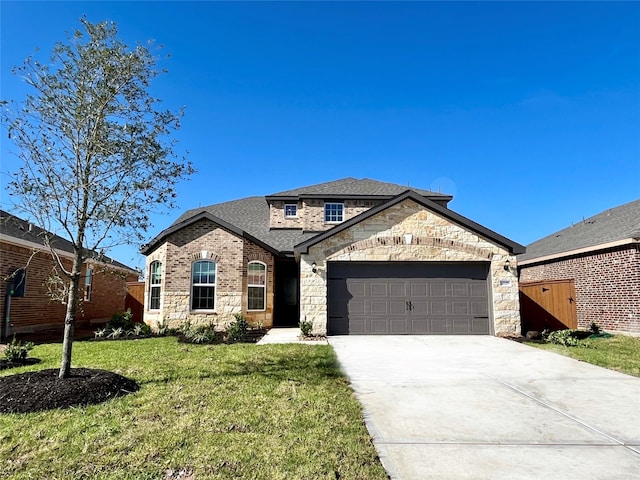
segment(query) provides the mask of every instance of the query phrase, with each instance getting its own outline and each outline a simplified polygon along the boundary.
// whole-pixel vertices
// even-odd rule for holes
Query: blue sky
[[[130,44],[153,39],[172,57],[159,63],[170,71],[150,87],[168,108],[187,107],[178,138],[199,173],[179,187],[179,209],[154,218],[154,228],[147,233],[150,240],[186,209],[348,177],[369,178],[454,194],[449,208],[524,245],[597,213],[640,197],[640,2],[602,2],[476,2],[372,2],[10,2],[0,2],[1,34],[0,97],[22,99],[25,85],[9,73],[38,47],[43,55],[79,25],[78,18],[85,13],[90,21],[112,20],[118,24],[119,37]],[[18,163],[4,134],[1,143],[2,184]],[[133,247],[111,251],[114,258],[138,268],[145,264]],[[3,208],[12,210],[6,195],[2,195]]]

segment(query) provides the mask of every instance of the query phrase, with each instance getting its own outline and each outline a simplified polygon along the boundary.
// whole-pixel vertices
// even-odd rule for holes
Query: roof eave
[[[204,219],[208,220],[233,233],[240,237],[247,239],[277,256],[281,254],[278,250],[243,230],[235,226],[206,211],[201,211],[193,216],[169,227],[163,231],[150,242],[141,248],[141,254],[147,256],[154,250],[170,235],[196,222]]]
[[[640,237],[633,237],[620,240],[567,251],[554,253],[524,260],[518,260],[518,267],[528,266],[534,264],[545,263],[551,261],[574,256],[586,254],[617,247],[636,244],[640,245]]]

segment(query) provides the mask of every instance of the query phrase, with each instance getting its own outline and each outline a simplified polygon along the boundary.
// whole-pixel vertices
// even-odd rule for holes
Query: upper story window
[[[266,265],[261,262],[253,261],[248,263],[248,310],[266,310]]]
[[[284,214],[285,218],[297,218],[297,204],[285,204],[284,209]]]
[[[325,203],[325,223],[339,223],[343,222],[343,217],[344,203]]]
[[[160,309],[161,286],[162,272],[162,263],[158,261],[155,261],[150,264],[149,283],[149,310],[156,310]]]
[[[192,269],[191,310],[215,310],[216,273],[216,263],[212,261],[204,260],[193,262]]]
[[[88,266],[85,272],[85,284],[84,297],[84,301],[91,301],[92,291],[92,286],[93,270],[90,268]]]

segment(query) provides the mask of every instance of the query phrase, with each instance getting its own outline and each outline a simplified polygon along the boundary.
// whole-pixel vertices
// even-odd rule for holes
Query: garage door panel
[[[389,284],[390,297],[406,297],[407,295],[406,285],[403,281],[403,283],[395,283],[393,282]]]
[[[454,262],[438,264],[423,262],[330,262],[328,268],[328,300],[329,320],[328,331],[332,334],[490,334],[491,328],[488,312],[488,264]]]
[[[348,293],[355,298],[361,297],[365,297],[366,288],[366,284],[361,281],[347,281],[348,289]]]
[[[390,306],[388,302],[384,301],[380,301],[376,300],[377,301],[371,301],[370,305],[371,311],[371,315],[387,315],[391,312],[389,312],[389,308]]]

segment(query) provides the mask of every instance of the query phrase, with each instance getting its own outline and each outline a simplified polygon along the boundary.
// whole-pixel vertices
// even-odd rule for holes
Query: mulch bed
[[[37,358],[28,358],[20,360],[15,360],[11,361],[7,359],[0,359],[0,371],[2,370],[24,366],[37,364],[41,362],[41,360]]]
[[[98,369],[76,368],[70,370],[70,377],[63,379],[58,378],[59,369],[49,369],[8,376],[0,377],[0,413],[28,413],[60,408],[66,408],[101,403],[110,399],[138,391],[140,387],[136,382],[113,372]]]

